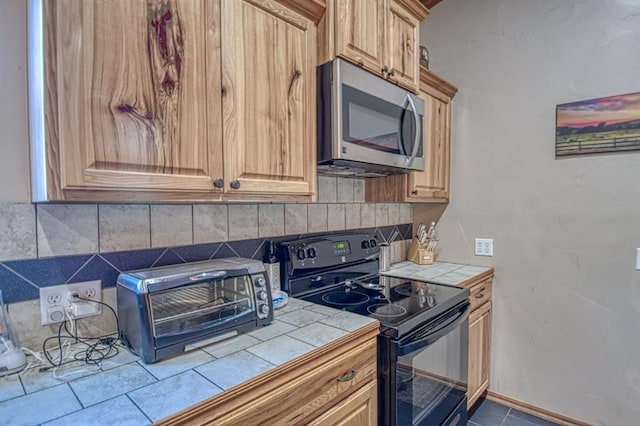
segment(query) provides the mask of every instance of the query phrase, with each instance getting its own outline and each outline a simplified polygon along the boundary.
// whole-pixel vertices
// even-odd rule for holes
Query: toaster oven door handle
[[[205,279],[214,278],[219,278],[227,275],[227,271],[221,270],[219,271],[205,272],[194,275],[189,277],[190,282],[191,281],[197,281]]]

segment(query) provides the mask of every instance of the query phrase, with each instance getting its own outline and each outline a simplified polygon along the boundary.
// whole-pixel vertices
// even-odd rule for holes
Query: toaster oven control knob
[[[263,305],[259,307],[259,309],[260,313],[264,315],[268,315],[270,309],[268,305]]]
[[[307,254],[308,258],[312,259],[316,257],[316,249],[312,247],[307,250]]]
[[[369,249],[370,245],[369,241],[365,240],[361,242],[361,247],[364,249]]]
[[[256,293],[259,300],[263,301],[267,300],[267,293],[264,291],[260,291]]]
[[[264,277],[260,276],[256,279],[256,285],[259,287],[264,287],[266,282]]]
[[[306,256],[305,254],[305,250],[303,249],[298,249],[296,253],[296,256],[298,260],[304,260]]]
[[[369,243],[371,248],[375,248],[377,245],[377,243],[375,239],[371,239]]]

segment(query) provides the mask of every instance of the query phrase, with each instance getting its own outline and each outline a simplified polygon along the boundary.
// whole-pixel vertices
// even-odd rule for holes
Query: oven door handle
[[[456,313],[448,318],[436,328],[430,331],[426,336],[416,339],[415,334],[421,332],[419,330],[404,338],[399,340],[398,345],[397,352],[400,357],[423,348],[432,344],[456,328],[467,319],[470,309],[470,304],[466,303],[458,308]]]

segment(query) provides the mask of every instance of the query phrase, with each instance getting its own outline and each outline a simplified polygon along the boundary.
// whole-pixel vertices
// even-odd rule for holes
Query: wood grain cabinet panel
[[[328,411],[314,421],[308,424],[310,426],[371,426],[377,423],[377,396],[378,391],[376,381],[365,386],[338,405]]]
[[[336,0],[336,7],[336,55],[348,58],[360,65],[376,73],[380,72],[384,58],[384,24],[385,0]]]
[[[271,0],[82,0],[30,0],[30,96],[35,201],[76,200],[111,201],[194,201],[233,200],[239,197],[280,196],[284,199],[311,201],[315,192],[315,103],[314,99],[316,47],[313,21]]]
[[[451,102],[458,89],[422,66],[420,72],[420,90],[419,95],[425,102],[424,127],[424,138],[425,170],[411,172],[404,175],[394,175],[380,178],[368,179],[366,186],[366,200],[374,202],[418,202],[422,203],[437,202],[447,202],[449,198],[450,165],[451,125]]]
[[[340,56],[376,74],[410,90],[417,93],[419,84],[419,24],[428,15],[428,10],[416,0],[328,0],[325,16],[321,19],[318,28],[319,33],[318,60],[320,64]]]
[[[471,313],[469,319],[469,353],[468,376],[467,405],[470,409],[484,391],[488,389],[489,383],[491,340],[491,311],[492,303],[489,301]]]
[[[367,426],[377,424],[377,347],[378,323],[373,323],[334,342],[262,375],[255,379],[232,388],[202,403],[157,423],[161,425],[237,425],[241,426],[258,425],[316,425],[329,426],[334,425]]]
[[[416,15],[411,13],[401,4],[394,0],[389,0],[389,6],[387,16],[388,21],[387,46],[388,51],[387,56],[389,71],[388,78],[397,84],[410,89],[414,90],[419,87],[420,68],[419,61],[419,30],[420,20]]]
[[[228,184],[237,183],[229,191],[239,193],[261,193],[310,194],[315,191],[315,58],[316,40],[314,23],[274,2],[259,0],[222,1],[223,112],[225,180]]]
[[[219,99],[206,99],[205,89],[216,77],[207,78],[207,26],[216,9],[206,1],[134,0],[124,2],[100,0],[58,0],[42,2],[44,12],[46,116],[49,195],[51,199],[67,199],[66,192],[79,189],[118,190],[213,191],[213,177],[222,175],[222,162],[216,146],[208,142],[210,138],[220,138],[220,131],[215,129]],[[210,55],[210,65],[219,66],[219,56]]]
[[[469,317],[469,327],[468,374],[467,407],[471,408],[475,403],[489,387],[492,337],[492,304],[493,270],[489,270],[481,275],[461,284],[470,289],[471,309]]]

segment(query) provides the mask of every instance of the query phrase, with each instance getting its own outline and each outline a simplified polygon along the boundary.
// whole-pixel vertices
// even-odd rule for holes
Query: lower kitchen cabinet
[[[472,407],[478,398],[488,389],[490,372],[491,335],[492,301],[491,303],[492,280],[492,276],[471,286],[471,312],[469,318],[468,384],[467,399],[468,408]]]
[[[374,381],[365,386],[343,401],[309,424],[311,426],[327,426],[331,425],[350,426],[367,426],[377,424],[377,382]]]
[[[377,422],[377,337],[380,325],[376,322],[320,348],[226,391],[159,423],[167,425],[197,424],[206,425],[239,425],[246,426],[262,424],[275,425],[291,425],[295,424],[368,426]]]

